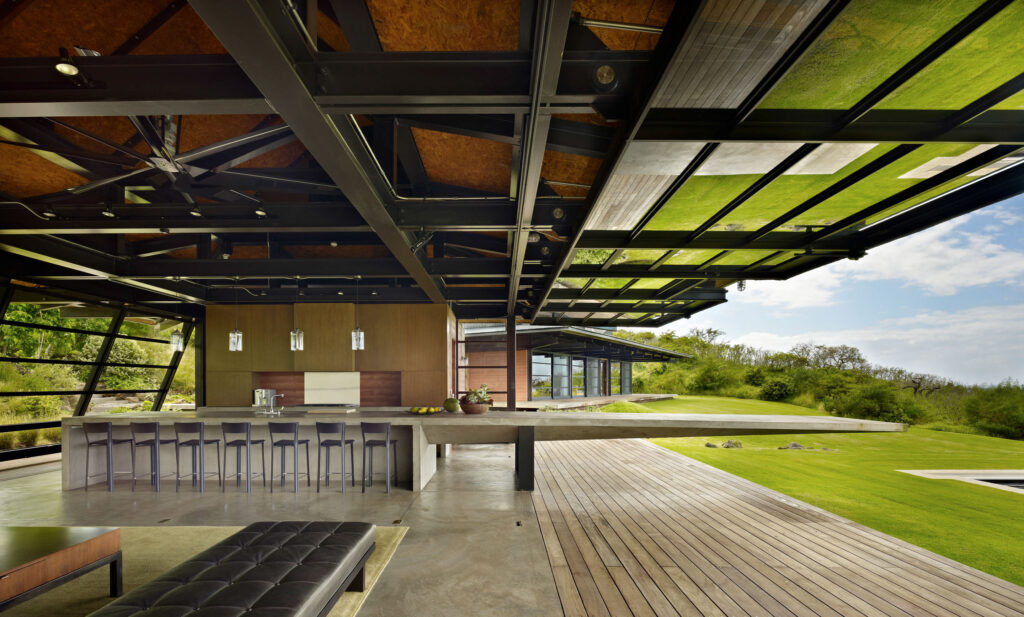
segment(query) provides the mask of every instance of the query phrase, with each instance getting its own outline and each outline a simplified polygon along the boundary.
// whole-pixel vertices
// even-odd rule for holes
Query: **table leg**
[[[123,592],[123,569],[122,554],[119,550],[115,558],[110,564],[110,573],[109,577],[110,589],[110,597],[120,597]]]

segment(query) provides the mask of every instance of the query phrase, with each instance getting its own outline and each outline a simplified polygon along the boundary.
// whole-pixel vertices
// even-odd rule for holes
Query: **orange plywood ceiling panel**
[[[248,133],[267,116],[257,115],[192,115],[183,117],[180,129],[180,152],[186,152],[204,146]]]
[[[512,51],[518,48],[519,0],[422,0],[415,3],[404,0],[367,0],[383,51]]]
[[[623,23],[664,26],[675,4],[674,0],[574,0],[572,10],[580,13],[583,18]],[[593,33],[611,50],[652,50],[656,44],[659,37],[655,34],[600,28],[592,28]]]
[[[333,259],[356,258],[386,258],[391,257],[390,251],[385,246],[369,245],[341,245],[334,247],[327,245],[285,245],[285,249],[293,258],[318,258]]]
[[[296,139],[296,140],[272,150],[238,165],[239,168],[284,168],[289,166],[307,151],[302,143]]]
[[[106,55],[113,52],[167,5],[167,0],[95,0],[88,2],[77,0],[45,0],[26,3],[25,7],[0,25],[0,40],[4,40],[3,55],[7,57],[57,57],[60,47],[71,49],[74,44]]]
[[[137,132],[127,117],[113,116],[92,116],[90,117],[69,117],[59,118],[65,123],[119,144],[124,144]],[[107,154],[112,153],[113,149],[63,126],[54,125],[55,132],[64,139],[86,150]],[[150,150],[147,144],[140,140],[134,146],[135,150],[143,154],[149,154]]]
[[[27,149],[0,143],[0,192],[6,193],[17,198],[22,198],[42,194],[57,192],[75,186],[86,183],[87,179],[46,160]]]
[[[498,193],[507,194],[510,186],[512,151],[512,145],[483,139],[416,128],[411,128],[412,132],[428,177],[433,182]]]
[[[138,46],[132,53],[138,55],[183,54],[223,54],[227,53],[219,41],[190,6],[185,6]],[[166,5],[166,1],[160,4]]]
[[[352,50],[343,32],[336,22],[325,14],[323,11],[318,11],[317,20],[317,37],[323,41],[335,51],[340,52],[345,52]]]
[[[593,182],[602,162],[600,159],[552,151],[545,151],[541,174],[543,179],[555,181],[589,185]],[[565,186],[556,184],[551,187],[562,196],[586,196],[588,189],[580,187]]]

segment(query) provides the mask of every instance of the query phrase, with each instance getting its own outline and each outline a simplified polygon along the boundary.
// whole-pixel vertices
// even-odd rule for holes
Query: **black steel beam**
[[[171,358],[170,363],[166,370],[158,392],[153,401],[152,411],[161,411],[168,392],[180,363],[180,361],[184,354],[184,351],[174,351]],[[195,321],[184,322],[182,329],[182,333],[184,349],[187,349],[193,332],[195,328]]]
[[[94,366],[85,382],[82,393],[80,396],[73,415],[78,416],[84,415],[88,408],[101,376],[105,369],[104,364],[108,362],[111,351],[127,312],[122,306],[111,320],[108,330],[95,359],[98,364]]]
[[[773,269],[768,270],[746,271],[744,266],[723,266],[704,268],[684,266],[664,266],[654,271],[649,270],[647,266],[615,266],[607,269],[591,266],[582,266],[576,265],[563,270],[561,277],[580,278],[648,278],[702,279],[736,279],[743,278],[757,280],[782,280],[789,277]]]
[[[78,87],[54,70],[58,58],[0,58],[0,117],[119,116],[221,114],[267,114],[275,111],[230,55],[147,56],[117,56],[77,57],[73,60],[91,85]],[[529,106],[530,55],[517,52],[449,52],[327,53],[296,63],[294,69],[304,75],[315,75],[316,98],[330,113],[401,114],[469,114],[526,113]],[[589,113],[593,105],[622,104],[651,56],[645,51],[567,52],[562,63],[557,95],[552,99],[552,111]],[[597,66],[612,66],[621,83],[613,94],[597,90],[593,77]]]
[[[540,0],[537,5],[533,35],[532,57],[529,87],[530,97],[528,114],[525,120],[521,153],[518,163],[518,173],[512,177],[518,181],[515,194],[517,211],[516,226],[512,234],[511,265],[507,308],[509,315],[513,315],[518,301],[520,280],[527,251],[529,228],[532,224],[541,178],[541,172],[551,121],[548,106],[553,103],[557,88],[572,7],[570,0]]]
[[[352,51],[361,51],[378,52],[382,50],[372,17],[366,4],[365,0],[330,0],[330,6],[334,14],[335,19],[343,31]]]
[[[400,262],[391,258],[356,258],[334,259],[317,258],[313,259],[242,259],[234,260],[212,259],[166,259],[122,260],[114,262],[112,275],[136,280],[161,279],[168,277],[179,277],[195,280],[237,277],[250,278],[279,277],[332,278],[356,276],[405,278],[409,276]],[[443,276],[508,276],[509,263],[507,259],[496,258],[476,258],[472,259],[427,259],[424,264],[429,274]],[[539,276],[546,272],[542,265],[526,264],[526,275]],[[41,275],[29,272],[33,276],[45,278],[46,274]]]
[[[569,301],[569,307],[566,311],[575,311],[590,310],[590,306],[574,305],[573,301],[585,300],[596,301],[614,300],[629,301],[644,301],[661,302],[667,300],[660,290],[652,289],[630,289],[619,294],[620,290],[590,288],[585,290],[581,289],[554,288],[549,297],[549,304],[558,301]],[[725,299],[727,290],[723,288],[699,288],[686,291],[674,299],[688,301],[707,300],[712,301]],[[548,310],[546,303],[542,310]]]
[[[679,315],[688,315],[691,311],[686,307],[681,305],[673,306],[666,305],[662,306],[637,305],[632,302],[611,302],[598,307],[592,304],[584,305],[577,305],[570,307],[568,303],[560,302],[549,302],[542,307],[541,311],[547,311],[565,313],[574,313],[590,311],[595,309],[599,312],[618,313],[655,313]]]
[[[138,30],[130,36],[128,40],[113,51],[111,55],[117,56],[131,53],[150,36],[187,5],[187,0],[172,0],[168,5],[147,22]]]
[[[835,125],[843,116],[846,110],[808,109],[757,109],[750,113],[747,120],[738,125],[733,124],[734,112],[729,109],[652,109],[637,135],[636,140],[707,142],[792,142],[819,143],[823,142],[916,143],[1024,143],[1024,110],[995,110],[976,112],[958,125],[953,123],[963,115],[959,111],[939,110],[874,110],[866,113],[855,123],[837,130]],[[985,98],[983,104],[990,106],[1024,88],[1024,77],[1018,76],[994,91],[994,96]]]

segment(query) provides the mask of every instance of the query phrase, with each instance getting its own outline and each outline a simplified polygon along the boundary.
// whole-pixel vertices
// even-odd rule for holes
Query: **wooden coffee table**
[[[110,595],[117,598],[122,592],[122,560],[119,528],[99,527],[0,527],[0,612],[95,569],[110,564]]]

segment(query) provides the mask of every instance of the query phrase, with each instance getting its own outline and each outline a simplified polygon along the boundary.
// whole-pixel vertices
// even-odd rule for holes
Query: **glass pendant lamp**
[[[180,331],[173,331],[170,338],[170,343],[172,352],[184,352],[184,339]]]
[[[229,351],[234,352],[239,352],[243,350],[243,333],[238,328],[238,289],[237,287],[238,281],[236,277],[235,298],[235,329],[229,333]]]
[[[351,334],[352,350],[364,350],[365,342],[364,332],[359,327],[359,314],[358,310],[359,288],[359,275],[356,278],[356,291],[355,314],[355,321],[356,327],[352,330]]]
[[[299,282],[298,277],[296,277],[296,301],[293,307],[293,328],[290,332],[290,351],[300,351],[304,350],[304,333],[297,325],[295,319],[295,311],[294,307],[298,304]]]

